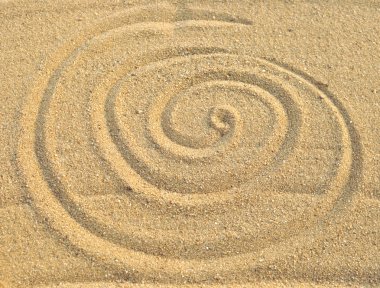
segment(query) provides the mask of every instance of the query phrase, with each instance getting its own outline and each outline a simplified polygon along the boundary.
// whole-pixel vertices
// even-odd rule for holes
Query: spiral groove
[[[265,249],[281,249],[283,243],[295,235],[308,230],[348,197],[347,183],[352,177],[352,141],[347,118],[327,95],[303,77],[270,61],[247,55],[243,46],[227,49],[219,44],[223,33],[233,33],[250,25],[251,21],[225,14],[196,10],[176,18],[176,11],[170,4],[157,7],[148,6],[116,14],[85,31],[54,54],[38,81],[24,110],[22,122],[25,133],[20,142],[20,163],[37,210],[48,219],[51,227],[82,251],[117,268],[133,268],[145,278],[158,277],[169,279],[191,276],[201,279],[216,269],[228,275],[257,265],[257,254]],[[188,42],[176,43],[177,31],[189,34]],[[207,47],[202,42],[202,37],[209,37],[210,30],[214,36]],[[151,15],[149,19],[141,20],[142,13]],[[32,165],[22,165],[30,160],[32,154]],[[311,179],[303,178],[306,170]]]

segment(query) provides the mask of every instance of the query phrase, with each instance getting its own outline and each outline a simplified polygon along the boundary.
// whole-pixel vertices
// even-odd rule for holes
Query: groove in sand
[[[226,211],[227,205],[236,205],[237,211],[230,211],[232,217],[240,216],[257,207],[264,207],[250,218],[275,218],[274,224],[263,227],[248,226],[249,232],[239,234],[232,230],[226,232],[224,241],[202,231],[212,231],[211,227],[188,226],[188,234],[176,235],[176,231],[143,227],[124,222],[122,227],[92,217],[85,205],[79,205],[73,187],[67,185],[60,169],[64,164],[56,155],[62,144],[60,140],[70,136],[60,129],[61,119],[70,116],[59,113],[68,84],[60,79],[75,72],[71,68],[82,59],[91,60],[91,48],[99,44],[107,48],[107,40],[122,39],[123,34],[135,31],[161,32],[165,35],[192,26],[210,29],[229,29],[236,24],[216,22],[238,19],[203,11],[191,14],[202,22],[188,19],[184,22],[162,23],[177,20],[173,7],[165,5],[161,7],[145,7],[118,14],[84,32],[61,48],[50,59],[32,91],[24,110],[22,122],[24,132],[20,141],[18,150],[19,164],[38,212],[49,220],[49,225],[81,251],[118,268],[132,269],[146,279],[157,277],[167,281],[186,278],[199,281],[216,271],[230,275],[235,271],[246,271],[245,263],[258,267],[258,252],[266,250],[269,257],[280,257],[273,251],[279,251],[292,235],[307,231],[333,212],[336,206],[346,202],[355,188],[351,185],[361,165],[353,155],[358,140],[348,115],[333,97],[317,88],[310,80],[267,60],[251,57],[237,51],[230,52],[222,47],[174,47],[165,50],[152,48],[150,52],[134,57],[132,63],[120,62],[118,68],[109,69],[91,91],[91,95],[78,101],[88,100],[90,111],[76,111],[76,117],[88,113],[94,147],[115,177],[132,190],[125,195],[143,206],[135,205],[136,215],[157,205],[168,210],[159,217],[169,218],[171,210],[179,208],[193,212],[198,222],[203,220],[202,212],[209,205]],[[289,210],[286,226],[263,209],[274,207],[269,198],[281,198],[281,193],[260,190],[259,183],[279,171],[288,159],[300,157],[299,152],[304,147],[315,153],[314,146],[322,147],[339,160],[330,164],[332,173],[322,185],[322,194],[298,195],[306,204],[302,213],[306,219],[299,220],[299,214]],[[206,93],[210,100],[200,120],[199,131],[206,130],[206,136],[192,137],[188,129],[181,130],[181,112],[185,113],[181,99],[188,97],[195,102]],[[326,146],[318,137],[321,128],[328,133],[334,132],[339,136]],[[255,110],[261,117],[264,129],[258,129],[249,111]],[[318,118],[330,117],[334,127],[318,127]],[[133,24],[141,21],[139,14],[151,12],[152,22]],[[237,241],[245,248],[238,251],[227,243]],[[190,105],[190,111],[195,118],[200,110]],[[204,21],[205,15],[214,15],[217,21]],[[277,208],[288,209],[287,203],[278,201]],[[148,79],[150,90],[139,86]],[[198,238],[194,239],[196,227],[200,230]],[[95,78],[91,72],[83,77]],[[214,246],[214,251],[208,251],[207,246]],[[259,238],[269,234],[273,235],[267,239]],[[110,205],[117,215],[117,206]],[[195,254],[186,254],[189,247]],[[251,22],[239,20],[241,25]],[[208,168],[199,169],[199,163]],[[191,71],[182,77],[181,72]],[[247,104],[252,110],[244,110]],[[76,131],[69,131],[75,136]]]

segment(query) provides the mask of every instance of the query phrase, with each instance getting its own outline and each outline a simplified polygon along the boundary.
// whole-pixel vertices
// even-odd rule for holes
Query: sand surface
[[[0,0],[0,287],[176,287],[227,287],[314,287],[379,286],[380,279],[380,1],[168,1],[74,0],[16,1]]]

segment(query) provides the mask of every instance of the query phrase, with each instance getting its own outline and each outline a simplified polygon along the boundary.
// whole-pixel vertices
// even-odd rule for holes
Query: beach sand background
[[[0,287],[176,287],[180,285],[215,287],[233,285],[244,287],[317,287],[380,286],[380,3],[376,1],[107,1],[100,0],[67,1],[0,1]]]

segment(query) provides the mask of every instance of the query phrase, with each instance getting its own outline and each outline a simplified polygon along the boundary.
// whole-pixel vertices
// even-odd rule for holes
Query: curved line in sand
[[[53,194],[54,185],[60,186],[59,182],[52,185],[48,180],[54,177],[54,171],[46,171],[46,163],[40,163],[45,161],[44,148],[40,146],[45,142],[45,137],[43,125],[44,121],[39,115],[48,107],[47,95],[52,94],[54,90],[54,84],[58,79],[63,68],[70,60],[71,51],[79,52],[78,44],[84,41],[93,35],[103,32],[111,28],[101,23],[91,32],[86,32],[60,49],[54,54],[37,81],[25,106],[21,123],[23,131],[19,144],[18,153],[20,169],[23,173],[29,190],[34,200],[34,204],[44,217],[48,218],[50,226],[61,234],[82,251],[116,267],[127,267],[135,269],[148,278],[154,277],[152,273],[168,280],[175,278],[190,277],[201,280],[207,276],[209,271],[216,269],[222,273],[247,269],[244,263],[249,263],[253,266],[260,267],[257,257],[258,253],[253,253],[223,258],[222,264],[219,260],[200,261],[196,260],[165,259],[124,248],[92,234],[72,217],[62,205],[61,200],[66,198],[57,199]],[[279,67],[265,60],[255,60],[288,74],[301,82],[320,96],[331,108],[337,115],[338,120],[341,126],[343,149],[339,167],[334,181],[330,183],[330,190],[334,191],[339,202],[347,200],[339,198],[340,193],[346,188],[345,194],[354,192],[346,184],[352,174],[351,170],[352,162],[352,131],[348,116],[342,117],[339,109],[329,97],[303,78],[289,71]],[[269,258],[277,256],[269,248],[265,250]],[[124,14],[118,14],[119,19],[128,19]],[[113,27],[115,18],[112,18],[109,23]],[[185,197],[184,204],[189,202]],[[336,205],[335,200],[331,209]],[[37,117],[41,120],[36,123]],[[135,12],[141,12],[137,8]],[[22,165],[26,162],[30,165]],[[295,125],[300,125],[296,121]],[[166,269],[167,265],[170,269]]]

